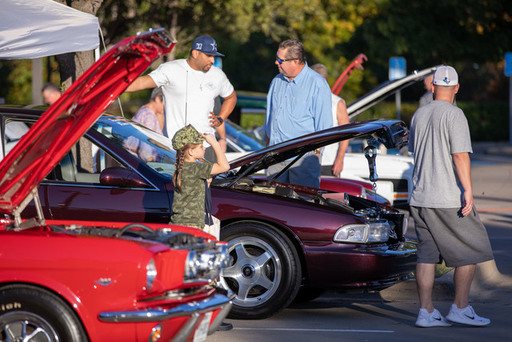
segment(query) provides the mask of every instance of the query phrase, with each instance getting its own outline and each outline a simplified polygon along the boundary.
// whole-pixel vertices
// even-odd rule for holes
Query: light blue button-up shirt
[[[265,123],[265,131],[269,140],[269,145],[272,145],[307,134],[333,127],[331,91],[327,83],[324,78],[314,71],[306,64],[300,73],[290,81],[283,74],[278,74],[271,83],[267,97],[267,109]]]

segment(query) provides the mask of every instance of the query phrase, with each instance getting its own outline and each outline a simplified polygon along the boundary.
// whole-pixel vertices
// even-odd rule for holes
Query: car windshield
[[[172,177],[175,167],[176,154],[172,149],[170,140],[166,137],[129,120],[121,117],[115,116],[104,115],[94,124],[92,128],[116,145],[121,147],[131,154],[156,171],[165,176]]]

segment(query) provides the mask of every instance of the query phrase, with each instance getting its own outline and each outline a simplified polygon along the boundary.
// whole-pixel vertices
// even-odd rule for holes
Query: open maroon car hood
[[[230,169],[241,169],[236,173],[240,177],[245,176],[267,168],[270,166],[283,161],[295,158],[306,153],[343,140],[365,137],[369,137],[383,144],[388,148],[401,148],[407,145],[409,136],[409,132],[404,122],[397,120],[367,120],[348,124],[327,129],[289,140],[245,155],[230,162]]]
[[[93,124],[103,112],[153,61],[172,50],[175,43],[164,30],[155,30],[125,39],[113,47],[86,71],[37,121],[0,163],[0,213],[10,213],[21,204],[24,199],[30,194],[78,140]]]

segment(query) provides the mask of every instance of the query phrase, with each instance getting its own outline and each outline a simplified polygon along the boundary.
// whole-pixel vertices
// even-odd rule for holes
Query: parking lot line
[[[396,331],[386,330],[365,330],[343,329],[318,329],[284,328],[270,328],[256,327],[248,328],[234,327],[233,330],[243,330],[250,331],[248,330],[261,331],[291,331],[298,332],[296,331],[307,332],[332,332],[361,333],[393,333]]]

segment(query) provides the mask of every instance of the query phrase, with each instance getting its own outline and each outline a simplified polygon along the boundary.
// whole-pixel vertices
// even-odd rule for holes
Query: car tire
[[[28,286],[20,286],[12,285],[0,289],[0,341],[21,340],[25,340],[30,334],[37,333],[29,340],[36,341],[52,342],[61,341],[86,342],[88,338],[79,320],[75,314],[67,304],[57,296],[47,291]]]
[[[230,256],[230,263],[222,272],[221,285],[227,289],[229,294],[234,293],[233,305],[229,315],[230,318],[245,319],[260,319],[269,317],[286,308],[296,296],[301,282],[301,268],[299,259],[296,251],[289,239],[282,233],[270,226],[259,222],[247,221],[230,224],[221,229],[221,240],[228,242],[228,248]]]

